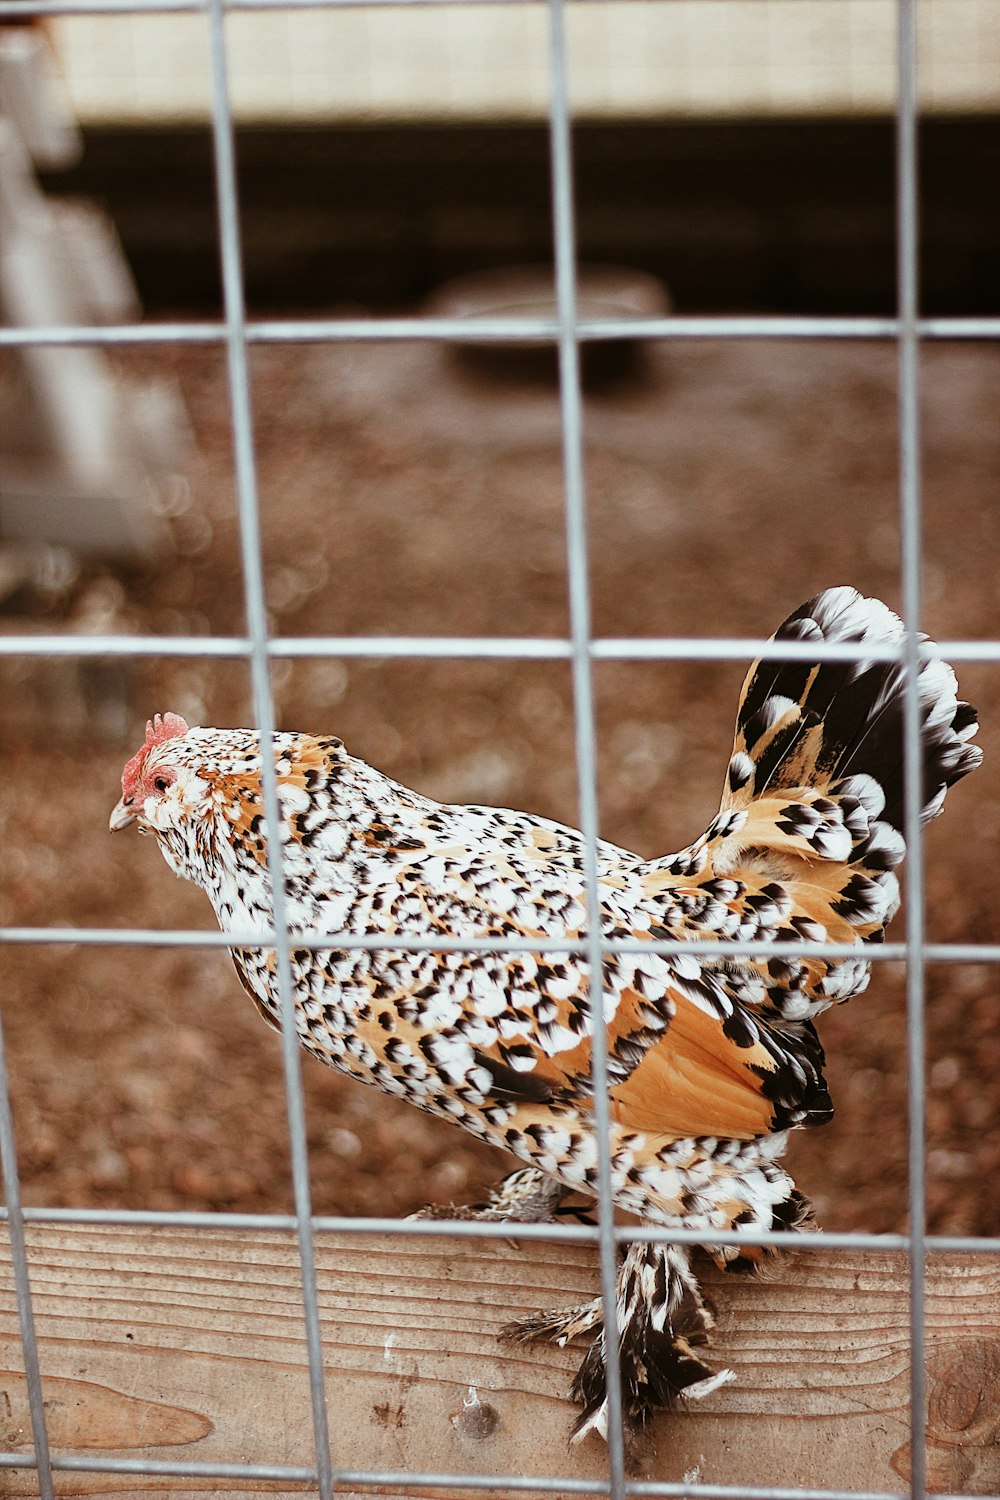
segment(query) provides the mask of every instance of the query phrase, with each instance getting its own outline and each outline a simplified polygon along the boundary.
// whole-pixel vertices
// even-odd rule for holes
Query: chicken
[[[797,659],[757,661],[745,678],[721,809],[701,838],[680,853],[649,861],[604,841],[596,849],[603,938],[690,941],[692,950],[665,956],[643,949],[605,953],[603,971],[614,1201],[646,1224],[696,1230],[715,1261],[731,1270],[749,1270],[767,1253],[755,1246],[713,1245],[713,1232],[792,1230],[810,1222],[810,1204],[780,1164],[790,1129],[823,1124],[832,1114],[815,1018],[865,989],[870,973],[863,946],[880,940],[900,901],[895,870],[904,855],[902,732],[905,669],[900,661],[817,662]],[[587,913],[584,842],[579,832],[540,817],[487,807],[438,805],[349,755],[338,738],[279,732],[273,743],[297,1028],[302,1045],[320,1060],[509,1150],[522,1164],[478,1213],[492,1219],[552,1219],[564,1195],[597,1193],[598,1153],[592,1111],[590,975],[579,948]],[[147,724],[145,743],[125,767],[111,830],[133,824],[156,838],[169,867],[206,890],[223,930],[244,933],[273,926],[260,746],[253,730],[194,728],[170,713]],[[635,1427],[679,1397],[702,1397],[729,1377],[696,1354],[712,1324],[685,1246],[634,1243],[620,1259],[616,1306],[624,1414]],[[954,672],[941,660],[925,657],[918,678],[923,734],[923,818],[939,813],[948,788],[981,762],[975,711],[957,698]],[[886,605],[840,586],[811,599],[783,622],[775,640],[900,649],[904,627]],[[584,1338],[589,1342],[571,1394],[582,1407],[574,1435],[608,1430],[601,1299],[537,1314],[508,1329],[515,1337]],[[698,939],[849,943],[858,951],[848,958],[699,956]],[[279,1024],[275,952],[235,946],[236,974],[266,1020]],[[565,951],[404,951],[392,945],[397,936],[577,942]],[[383,935],[385,946],[353,949],[336,935]],[[324,947],[295,946],[296,933],[331,935]]]

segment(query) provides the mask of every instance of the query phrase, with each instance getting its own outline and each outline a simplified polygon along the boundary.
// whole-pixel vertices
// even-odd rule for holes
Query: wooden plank
[[[33,1226],[29,1235],[32,1284],[52,1442],[55,1452],[180,1461],[310,1464],[311,1424],[295,1244],[290,1235],[168,1229]],[[597,1438],[569,1447],[566,1393],[578,1355],[550,1346],[512,1346],[497,1339],[499,1325],[518,1313],[577,1301],[594,1294],[596,1258],[588,1247],[323,1235],[317,1248],[328,1398],[336,1464],[345,1469],[563,1475],[567,1480],[604,1477],[604,1449]],[[764,1280],[705,1273],[720,1318],[713,1358],[732,1366],[738,1378],[701,1405],[657,1421],[643,1469],[648,1478],[713,1482],[900,1489],[908,1474],[908,1347],[906,1269],[901,1256],[805,1251],[783,1260]],[[1000,1260],[935,1256],[931,1261],[928,1302],[930,1471],[934,1488],[980,1494],[1000,1492]],[[7,1452],[31,1446],[9,1256],[3,1243],[0,1282],[0,1443]],[[129,1494],[297,1493],[287,1486],[64,1474],[58,1476],[59,1495]],[[0,1472],[0,1495],[23,1496],[37,1492],[31,1470]],[[494,1415],[466,1414],[471,1388]]]

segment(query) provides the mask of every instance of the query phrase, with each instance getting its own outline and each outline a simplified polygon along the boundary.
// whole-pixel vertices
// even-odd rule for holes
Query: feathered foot
[[[502,1337],[519,1342],[542,1340],[555,1343],[562,1347],[574,1339],[582,1337],[596,1329],[601,1329],[603,1322],[603,1306],[601,1297],[595,1297],[589,1301],[569,1308],[535,1313],[507,1324],[501,1330]]]
[[[723,1248],[706,1246],[707,1253],[711,1255],[718,1267],[732,1274],[761,1274],[784,1253],[778,1248],[765,1246],[727,1247]],[[789,1188],[786,1196],[772,1207],[769,1228],[778,1231],[807,1231],[817,1227],[813,1206],[810,1200],[788,1180]],[[755,1223],[751,1217],[748,1222]]]
[[[701,1399],[733,1377],[730,1370],[714,1371],[693,1352],[695,1347],[705,1343],[714,1320],[703,1299],[684,1247],[635,1243],[626,1251],[617,1278],[617,1319],[624,1422],[631,1433],[643,1429],[654,1410],[673,1407],[681,1397]],[[564,1345],[570,1339],[598,1331],[586,1353],[570,1393],[583,1409],[572,1430],[572,1441],[579,1441],[593,1430],[606,1438],[608,1421],[602,1302],[598,1299],[561,1312],[538,1313],[505,1327],[504,1336],[520,1340],[547,1338]]]
[[[411,1219],[448,1219],[519,1223],[550,1223],[555,1221],[561,1201],[569,1192],[557,1180],[535,1168],[524,1168],[511,1173],[493,1189],[487,1202],[465,1206],[447,1205],[429,1205],[407,1217]]]

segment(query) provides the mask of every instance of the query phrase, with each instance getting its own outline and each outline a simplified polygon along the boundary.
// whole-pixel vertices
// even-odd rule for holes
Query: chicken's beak
[[[135,814],[131,807],[127,806],[123,796],[114,807],[109,820],[109,828],[111,832],[120,831],[135,821]]]

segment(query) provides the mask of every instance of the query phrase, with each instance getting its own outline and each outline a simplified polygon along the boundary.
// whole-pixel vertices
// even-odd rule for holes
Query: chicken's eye
[[[161,776],[154,779],[154,789],[158,792],[162,793],[166,791],[169,784],[166,778]]]

